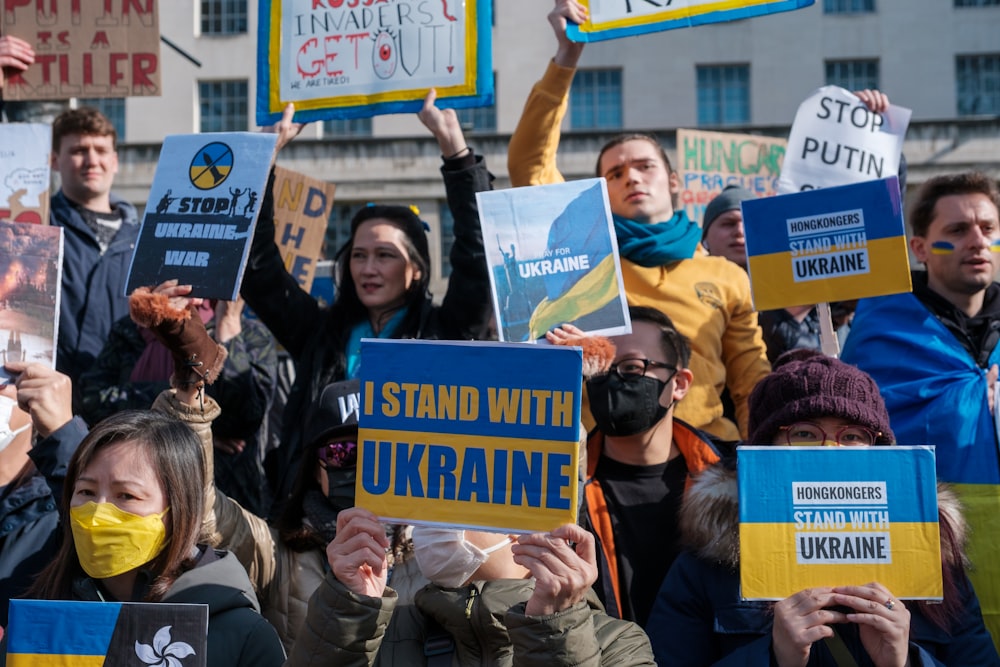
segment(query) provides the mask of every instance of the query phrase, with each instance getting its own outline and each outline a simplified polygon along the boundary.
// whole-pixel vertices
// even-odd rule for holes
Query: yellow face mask
[[[81,566],[90,577],[101,579],[117,576],[143,565],[157,556],[163,548],[166,541],[166,527],[162,519],[169,508],[160,513],[141,516],[127,512],[110,503],[89,502],[70,509],[70,518],[75,547]]]

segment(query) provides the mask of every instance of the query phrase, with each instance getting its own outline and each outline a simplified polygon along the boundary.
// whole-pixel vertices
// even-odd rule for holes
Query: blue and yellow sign
[[[896,597],[914,599],[942,599],[942,579],[934,452],[932,447],[803,447],[747,446],[737,449],[740,517],[741,591],[743,599],[782,599],[808,587],[859,585],[874,581],[884,584]]]
[[[609,2],[593,0],[580,0],[589,10],[588,20],[580,26],[571,25],[567,32],[571,40],[581,42],[594,42],[673,29],[738,20],[803,8],[814,4],[814,0],[626,0],[620,2]]]
[[[433,523],[511,532],[546,531],[577,520],[582,354],[578,348],[520,344],[378,340],[363,340],[361,351],[361,404],[356,504],[391,522]]]
[[[192,185],[201,190],[210,190],[222,184],[228,177],[232,170],[234,161],[234,154],[232,148],[225,143],[217,142],[212,142],[196,151],[189,169],[190,178]]]
[[[902,205],[897,178],[893,176],[885,179],[746,201],[742,202],[749,271],[754,305],[758,311],[911,291],[908,252],[902,216]]]

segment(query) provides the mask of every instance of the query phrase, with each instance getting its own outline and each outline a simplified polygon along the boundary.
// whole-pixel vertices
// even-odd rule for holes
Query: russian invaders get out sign
[[[893,176],[885,179],[752,200],[742,202],[751,288],[755,309],[764,310],[912,291],[898,180]]]
[[[356,504],[393,523],[441,524],[506,532],[542,532],[577,520],[582,352],[577,348],[480,342],[443,342],[363,339],[361,346],[361,400]]]
[[[800,447],[752,446],[738,448],[741,595],[745,599],[782,599],[809,587],[859,585],[879,580],[899,598],[939,599],[943,596],[934,452],[932,447]]]

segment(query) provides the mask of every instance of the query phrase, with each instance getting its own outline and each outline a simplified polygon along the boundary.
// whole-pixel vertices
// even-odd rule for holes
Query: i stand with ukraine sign
[[[361,409],[359,420],[356,503],[390,523],[433,524],[516,533],[546,531],[577,520],[582,358],[581,348],[501,343],[363,339],[361,345]]]
[[[743,446],[738,449],[741,596],[745,599],[780,600],[809,587],[859,585],[878,580],[901,599],[941,599],[943,594],[934,453],[932,447],[817,447]]]

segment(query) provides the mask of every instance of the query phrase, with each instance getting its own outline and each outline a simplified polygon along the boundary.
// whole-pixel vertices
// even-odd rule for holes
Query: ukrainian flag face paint
[[[1000,253],[1000,239],[996,239],[991,242],[990,247],[991,252],[996,253]]]
[[[931,244],[931,253],[937,255],[950,255],[954,253],[955,247],[952,243],[945,241],[937,241]],[[1000,252],[1000,247],[998,247],[993,252]],[[1000,242],[994,242],[996,247]]]

